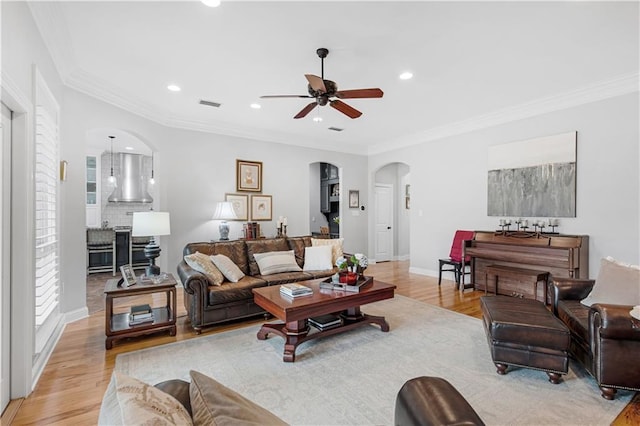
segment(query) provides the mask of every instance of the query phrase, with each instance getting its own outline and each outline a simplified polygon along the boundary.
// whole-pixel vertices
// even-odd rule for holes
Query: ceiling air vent
[[[331,127],[328,128],[328,129],[333,131],[340,132],[344,130],[343,128]]]
[[[217,108],[221,106],[221,104],[216,102],[204,100],[200,100],[199,104],[208,106],[215,107]]]

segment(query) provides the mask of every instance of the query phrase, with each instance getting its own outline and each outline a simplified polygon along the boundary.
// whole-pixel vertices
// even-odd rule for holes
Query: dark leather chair
[[[483,421],[460,393],[447,380],[437,377],[429,377],[423,376],[408,380],[401,388],[396,398],[394,418],[394,424],[402,426],[431,426],[455,425],[459,426],[484,425]]]
[[[593,280],[562,278],[555,277],[553,281],[554,293],[554,314],[569,328],[571,336],[570,353],[595,379],[601,391],[603,398],[613,400],[618,389],[640,391],[640,364],[637,359],[640,352],[640,321],[633,319],[630,314],[632,305],[594,304],[589,307],[583,305],[579,302],[588,296],[597,281]]]
[[[464,281],[464,275],[470,275],[470,256],[464,256],[464,241],[473,239],[474,235],[474,231],[457,230],[454,236],[454,238],[449,255],[449,258],[443,259],[439,259],[439,277],[438,284],[440,287],[442,276],[442,272],[454,272],[454,278],[457,286],[463,290],[466,288]],[[448,268],[445,266],[451,266]]]

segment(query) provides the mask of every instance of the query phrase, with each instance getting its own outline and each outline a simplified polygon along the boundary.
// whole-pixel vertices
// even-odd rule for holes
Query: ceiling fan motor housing
[[[312,96],[317,98],[324,95],[331,97],[336,96],[337,89],[338,89],[337,85],[334,81],[328,80],[323,80],[326,90],[326,92],[317,91],[312,88],[310,84],[308,86],[308,93]]]

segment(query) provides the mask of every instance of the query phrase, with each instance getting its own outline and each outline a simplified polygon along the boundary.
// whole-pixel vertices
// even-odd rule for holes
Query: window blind
[[[58,145],[59,139],[57,121],[41,106],[36,106],[36,133],[34,174],[35,178],[35,315],[36,338],[35,343],[35,353],[40,353],[55,327],[54,314],[59,312],[59,254],[57,208]]]

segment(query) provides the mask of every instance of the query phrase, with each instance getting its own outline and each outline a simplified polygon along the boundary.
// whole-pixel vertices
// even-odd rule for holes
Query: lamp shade
[[[218,202],[212,219],[223,220],[232,220],[238,218],[231,202]]]
[[[170,235],[170,216],[169,212],[157,212],[152,211],[148,212],[133,212],[132,232],[132,236],[140,236],[144,237]]]

